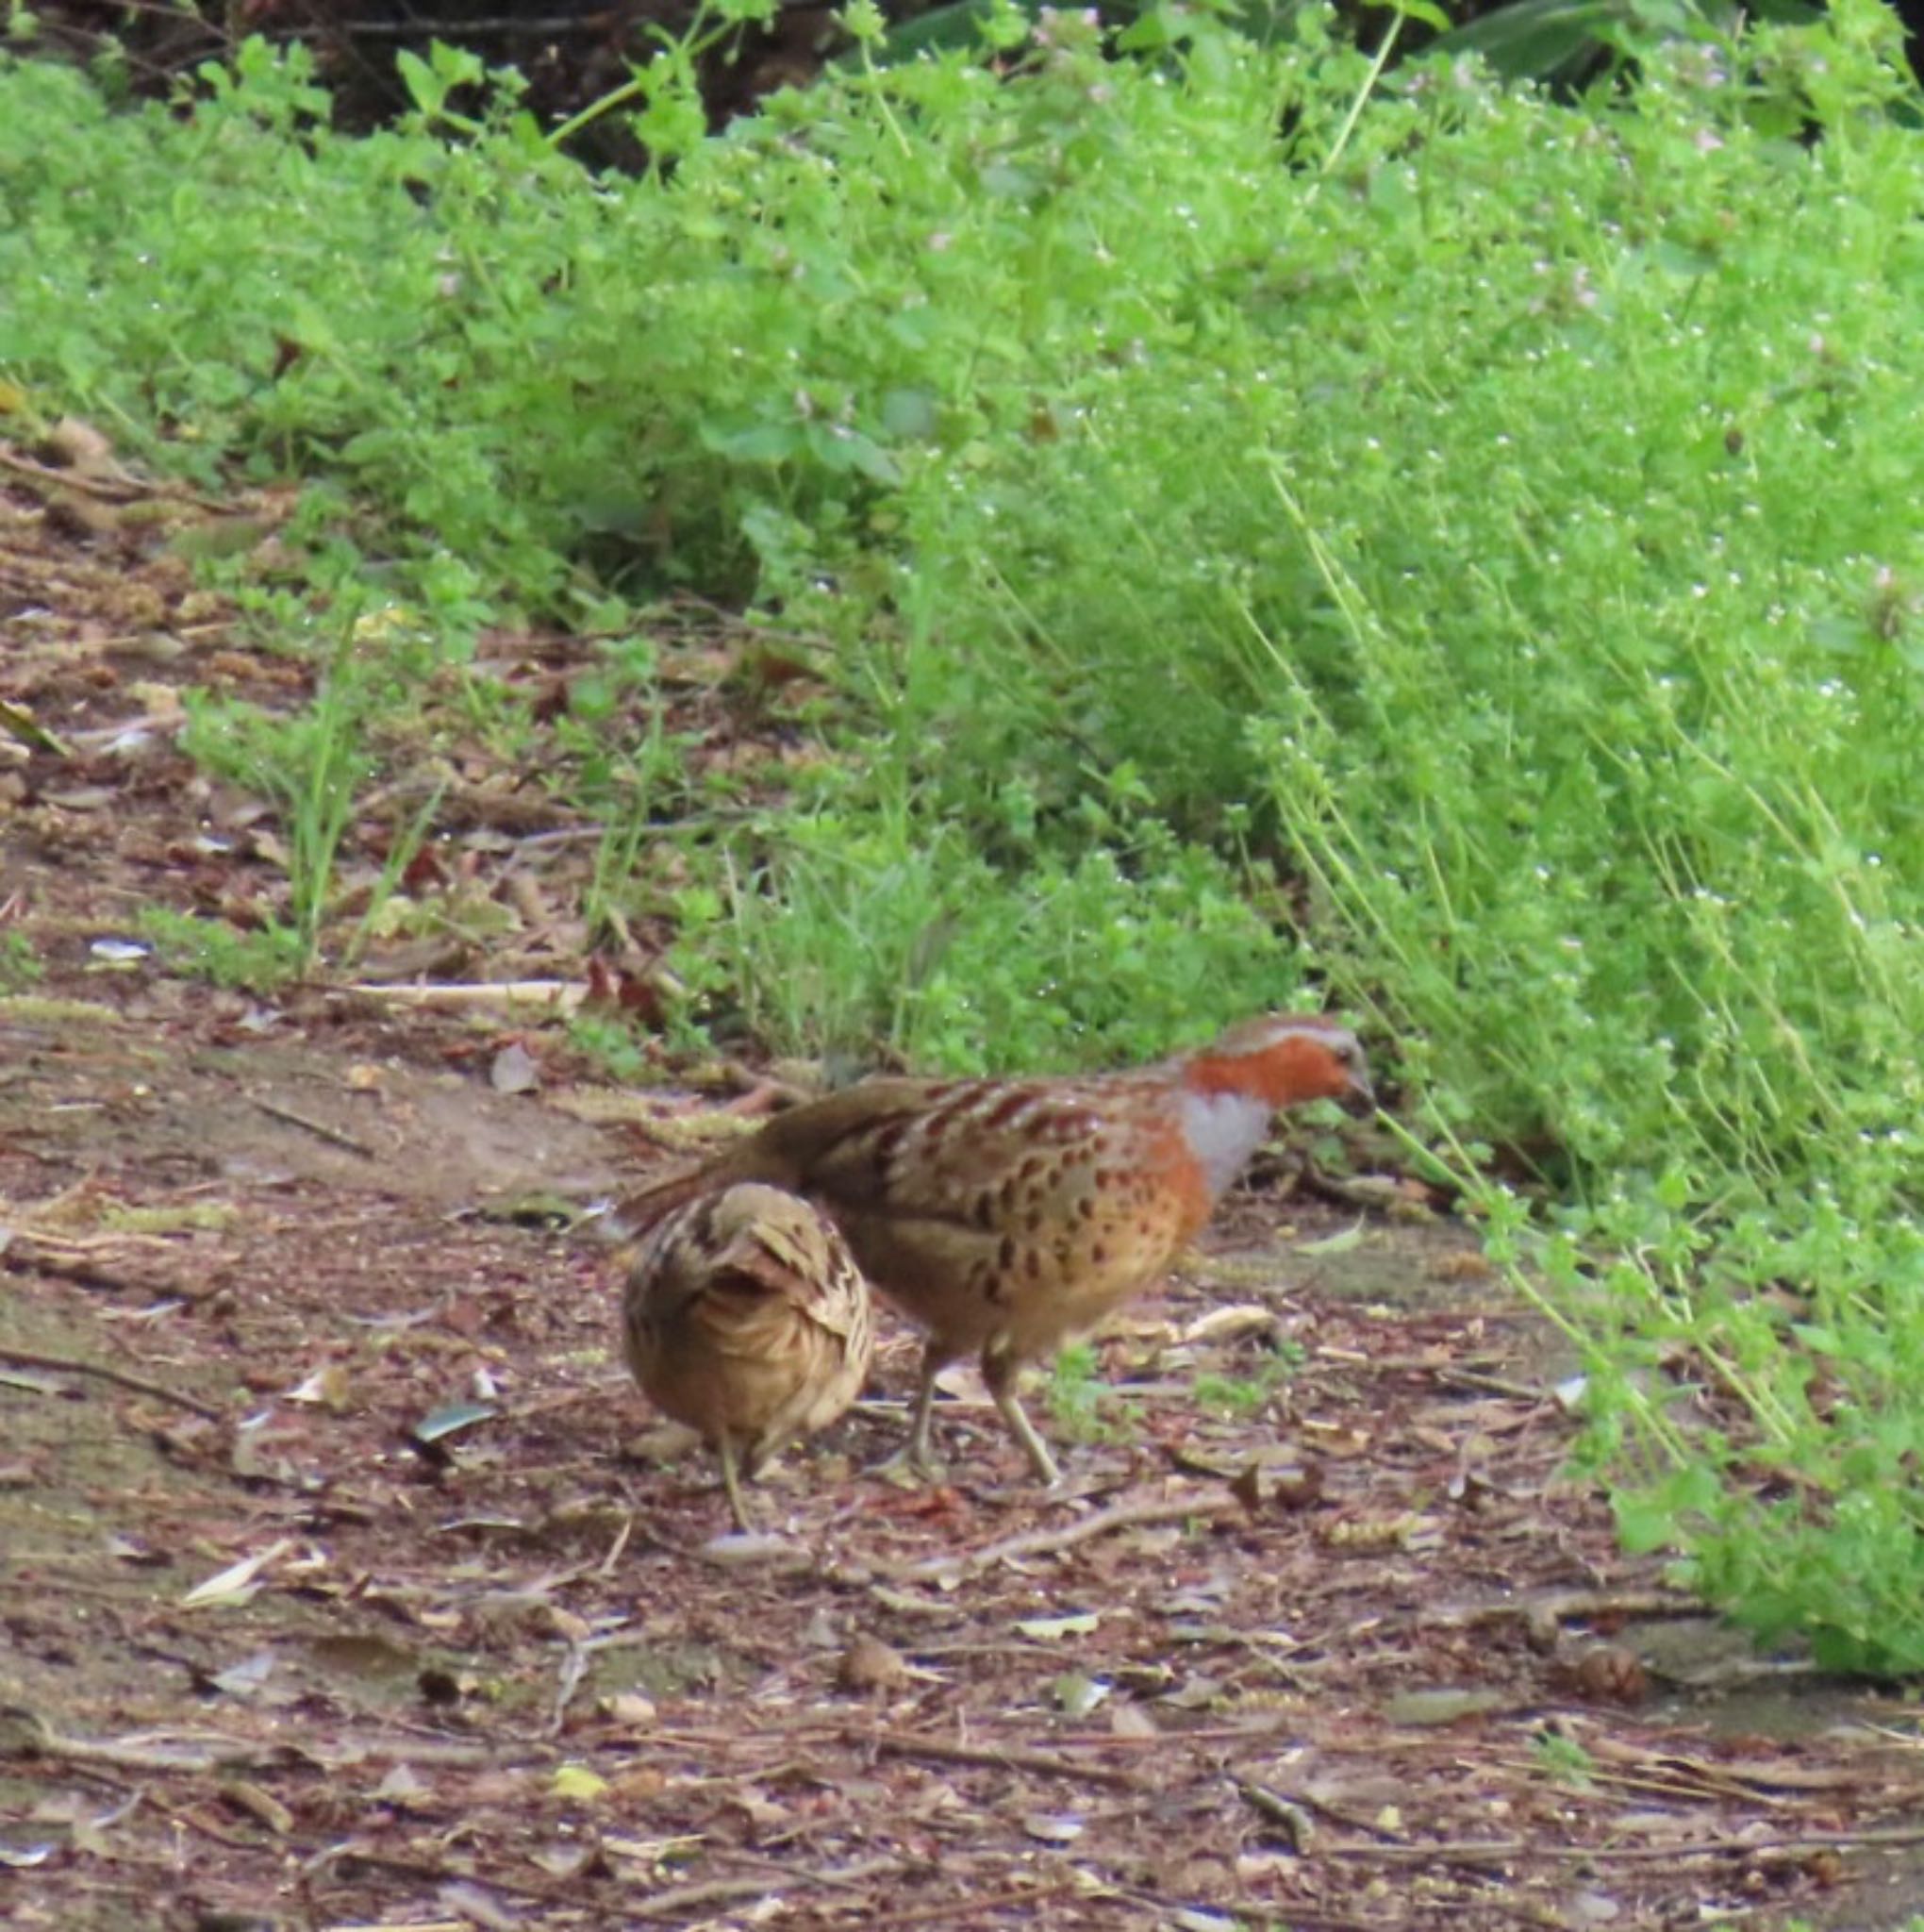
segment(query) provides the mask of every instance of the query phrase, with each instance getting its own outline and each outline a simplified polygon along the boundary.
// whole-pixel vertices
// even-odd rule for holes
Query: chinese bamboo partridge
[[[977,1350],[989,1392],[1039,1477],[1055,1482],[1056,1463],[1020,1403],[1018,1368],[1088,1327],[1166,1269],[1264,1139],[1278,1108],[1323,1097],[1368,1105],[1371,1094],[1364,1055],[1352,1032],[1327,1018],[1280,1015],[1244,1023],[1203,1048],[1144,1069],[1078,1077],[943,1080],[878,1076],[780,1114],[699,1169],[664,1178],[620,1210],[643,1225],[697,1189],[754,1179],[805,1194],[832,1217],[864,1273],[927,1333],[909,1457],[926,1468],[936,1374],[950,1360]]]
[[[816,1208],[793,1193],[750,1181],[706,1188],[649,1225],[632,1261],[622,1303],[623,1340],[627,1362],[643,1391],[669,1415],[699,1431],[719,1453],[730,1505],[738,1527],[751,1527],[739,1484],[787,1441],[828,1425],[849,1408],[866,1377],[872,1351],[871,1309],[867,1283],[835,1227]]]

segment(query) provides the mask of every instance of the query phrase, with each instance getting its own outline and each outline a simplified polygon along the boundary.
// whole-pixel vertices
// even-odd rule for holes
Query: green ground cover
[[[231,775],[288,762],[296,954],[320,944],[331,853],[379,725],[425,666],[462,666],[482,625],[534,621],[596,636],[605,690],[648,689],[650,606],[692,592],[813,646],[830,684],[814,759],[776,808],[722,810],[657,736],[607,747],[605,902],[670,910],[691,1024],[728,1009],[776,1047],[888,1047],[931,1067],[1144,1057],[1260,1006],[1322,998],[1367,1015],[1422,1158],[1474,1179],[1500,1258],[1515,1259],[1593,1354],[1591,1448],[1632,1538],[1687,1548],[1699,1585],[1767,1635],[1806,1628],[1839,1661],[1924,1666],[1924,1229],[1918,1205],[1924,775],[1924,151],[1891,14],[1846,0],[1818,26],[1687,33],[1652,49],[1637,80],[1559,104],[1456,60],[1383,71],[1306,15],[1271,46],[1171,13],[1156,58],[1113,61],[1079,17],[997,21],[1006,73],[954,56],[837,74],[711,137],[671,55],[633,100],[658,167],[638,180],[587,175],[462,55],[413,70],[418,114],[386,133],[337,137],[300,59],[253,46],[186,111],[119,108],[87,76],[41,63],[0,68],[0,369],[36,407],[79,410],[155,463],[217,484],[299,482],[289,574],[215,563],[260,625],[332,665],[323,719],[271,727],[209,707],[189,741]]]

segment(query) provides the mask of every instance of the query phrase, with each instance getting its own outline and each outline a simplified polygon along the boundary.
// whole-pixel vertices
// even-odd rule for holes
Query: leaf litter
[[[289,706],[307,695],[304,667],[251,650],[219,600],[197,589],[168,530],[245,513],[270,540],[284,505],[169,506],[169,519],[75,525],[18,470],[0,485],[0,927],[37,961],[31,985],[0,987],[0,1829],[8,1923],[46,1928],[688,1925],[1368,1928],[1888,1921],[1920,1897],[1916,1718],[1901,1702],[1645,1634],[1706,1628],[1655,1561],[1620,1554],[1604,1500],[1567,1474],[1567,1359],[1492,1287],[1470,1239],[1398,1191],[1243,1190],[1169,1285],[1126,1310],[1097,1354],[1133,1419],[1066,1448],[1068,1491],[1038,1495],[968,1377],[944,1407],[948,1480],[909,1490],[880,1466],[900,1442],[917,1349],[890,1324],[869,1402],[765,1479],[771,1550],[735,1549],[709,1461],[645,1411],[613,1345],[618,1257],[566,1217],[639,1169],[765,1111],[790,1074],[728,1064],[611,1087],[571,1049],[564,1012],[598,999],[649,1022],[662,934],[591,951],[580,906],[598,832],[553,778],[573,756],[549,732],[511,762],[468,729],[450,691],[440,766],[406,745],[346,834],[341,883],[363,906],[409,815],[438,797],[436,829],[404,883],[447,917],[434,943],[376,933],[349,981],[261,995],[178,979],[131,930],[143,906],[239,916],[285,902],[281,853],[257,802],[208,783],[177,746],[189,685]],[[730,709],[739,643],[709,616],[664,632],[665,688],[698,758],[777,788],[797,757],[791,680]],[[484,661],[532,719],[554,719],[586,647],[564,638],[497,637]]]

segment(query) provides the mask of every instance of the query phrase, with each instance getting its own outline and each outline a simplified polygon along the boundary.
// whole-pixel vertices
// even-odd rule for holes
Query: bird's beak
[[[1368,1072],[1359,1068],[1351,1071],[1347,1087],[1341,1102],[1346,1111],[1355,1116],[1368,1118],[1376,1111],[1376,1101],[1374,1089]]]

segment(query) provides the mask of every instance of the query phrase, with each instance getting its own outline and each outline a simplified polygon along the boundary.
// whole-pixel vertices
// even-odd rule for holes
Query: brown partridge
[[[738,1528],[751,1528],[739,1484],[788,1441],[825,1426],[848,1410],[866,1376],[873,1348],[869,1287],[835,1227],[808,1202],[776,1188],[751,1182],[707,1188],[653,1223],[634,1255],[622,1302],[624,1349],[632,1373],[644,1392],[672,1417],[698,1430],[719,1453],[730,1507]]]
[[[883,1075],[784,1112],[697,1171],[670,1176],[622,1209],[644,1224],[693,1190],[751,1177],[797,1191],[821,1204],[839,1228],[865,1274],[927,1332],[908,1458],[927,1468],[935,1376],[949,1360],[978,1350],[985,1380],[1004,1420],[1043,1482],[1057,1480],[1056,1464],[1016,1393],[1017,1370],[1090,1325],[1165,1270],[1266,1136],[1277,1108],[1321,1097],[1368,1104],[1371,1096],[1364,1056],[1353,1033],[1322,1017],[1269,1016],[1236,1027],[1208,1046],[1142,1070],[1078,1077],[939,1081]]]

